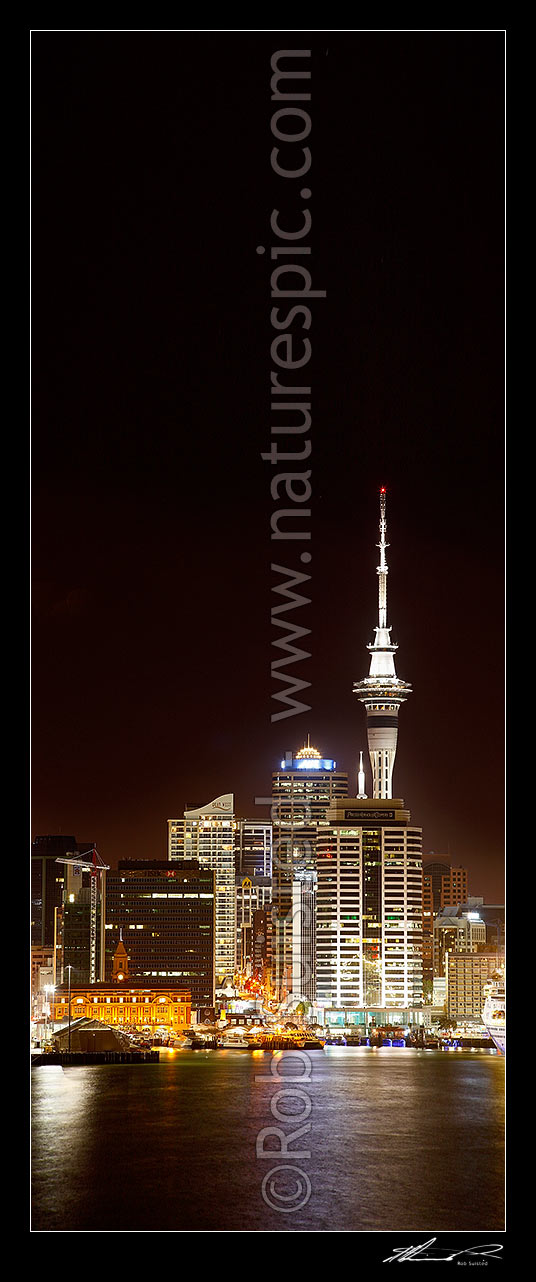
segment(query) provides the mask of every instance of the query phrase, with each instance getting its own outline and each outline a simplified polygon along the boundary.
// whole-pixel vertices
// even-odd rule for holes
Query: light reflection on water
[[[271,1074],[272,1055],[183,1051],[156,1064],[62,1068],[43,1066],[32,1070],[33,1231],[277,1231],[500,1230],[504,1228],[504,1060],[495,1055],[394,1049],[376,1050],[332,1047],[310,1053],[311,1081],[286,1083],[298,1064],[284,1063],[285,1083]],[[273,1107],[289,1115],[285,1124],[274,1116],[269,1105],[277,1091],[299,1088],[311,1102],[310,1129],[293,1147],[310,1151],[310,1157],[295,1163],[310,1180],[311,1196],[301,1209],[284,1214],[268,1207],[261,1194],[263,1177],[286,1158],[257,1159],[255,1145],[260,1130],[274,1125],[288,1133],[297,1128],[304,1103],[289,1094]]]

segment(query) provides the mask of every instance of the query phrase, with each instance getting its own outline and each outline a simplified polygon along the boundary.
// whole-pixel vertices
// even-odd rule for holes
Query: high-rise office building
[[[85,884],[76,885],[75,880],[77,870],[66,867],[65,872],[66,882],[61,919],[61,934],[63,975],[69,966],[79,983],[90,983],[103,978],[102,965],[104,958],[104,942],[102,912],[103,906],[102,896],[98,894],[94,912],[94,929],[96,933],[97,947],[96,951],[97,957],[94,981],[92,975],[92,952],[91,943],[92,921],[92,886]],[[79,880],[88,880],[88,874],[84,874],[80,871],[78,875]]]
[[[261,985],[271,984],[272,962],[272,951],[271,947],[272,929],[271,912],[267,909],[258,909],[253,911],[252,920],[252,977]]]
[[[318,1006],[415,1011],[422,1006],[422,886],[421,829],[412,825],[410,814],[401,799],[343,799],[334,802],[317,841],[316,997]]]
[[[460,905],[461,912],[477,911],[481,920],[485,922],[486,928],[486,941],[491,951],[495,951],[504,957],[505,943],[505,904],[485,904],[483,897],[468,896],[467,900]]]
[[[315,978],[310,974],[311,958],[314,954],[314,937],[306,943],[304,936],[306,913],[300,917],[299,933],[293,942],[293,919],[298,897],[301,904],[301,895],[294,883],[301,885],[306,873],[314,887],[316,876],[316,841],[328,809],[335,799],[348,794],[348,778],[347,773],[337,769],[337,761],[322,756],[310,743],[309,740],[295,755],[289,750],[272,777],[272,813],[273,835],[272,862],[273,978],[275,992],[280,1000],[292,996],[300,998],[310,991]],[[301,981],[299,977],[298,939],[303,952]],[[310,927],[314,936],[314,921]]]
[[[299,998],[301,1002],[314,1003],[316,995],[316,921],[317,899],[317,874],[316,869],[296,873],[293,881],[292,894],[292,980],[291,990],[294,999]]]
[[[60,979],[68,966],[73,968],[72,977],[76,976],[80,982],[96,983],[104,978],[104,930],[107,868],[95,848],[83,853],[71,852],[57,859],[63,878],[63,905],[58,917],[58,939],[60,943],[61,966],[56,970]]]
[[[234,813],[234,794],[223,794],[199,808],[185,811],[183,818],[168,820],[168,853],[170,861],[189,859],[197,860],[200,866],[209,868],[215,873],[215,970],[216,988],[221,987],[226,980],[233,980],[236,968],[236,897],[235,842],[236,821]]]
[[[468,871],[460,866],[453,866],[435,856],[423,863],[423,982],[428,993],[432,992],[434,965],[434,920],[446,905],[458,905],[466,902],[468,890]]]
[[[106,903],[106,980],[113,978],[113,968],[120,942],[124,945],[128,961],[128,976],[151,983],[172,982],[190,991],[193,1009],[214,1005],[214,871],[192,859],[178,861],[120,861],[117,872],[108,873]]]
[[[460,866],[454,866],[450,863],[434,856],[433,860],[429,858],[423,863],[423,880],[426,886],[430,888],[433,914],[437,914],[446,905],[455,905],[464,903],[468,895],[468,875],[467,870]]]
[[[487,938],[486,923],[481,917],[477,908],[466,910],[459,906],[453,905],[444,907],[434,920],[434,977],[443,977],[446,973],[446,957],[448,952],[476,952],[486,944]]]
[[[249,819],[237,817],[235,821],[235,857],[237,874],[251,878],[253,882],[263,879],[271,880],[272,868],[272,822],[268,820]]]
[[[254,937],[253,930],[255,914],[260,911],[270,916],[271,904],[271,878],[259,876],[253,878],[237,873],[236,880],[236,906],[237,938],[236,945],[237,971],[242,975],[251,976],[253,972],[253,945]]]
[[[63,905],[65,869],[58,861],[67,856],[91,852],[95,842],[78,842],[74,836],[52,835],[43,835],[35,838],[32,844],[31,859],[31,944],[53,946],[57,933],[57,916]]]
[[[237,930],[237,969],[242,974],[252,977],[255,969],[254,958],[254,920],[256,912],[269,912],[271,905],[272,883],[272,823],[268,820],[237,818],[235,822],[236,908]],[[266,972],[266,960],[263,966]]]

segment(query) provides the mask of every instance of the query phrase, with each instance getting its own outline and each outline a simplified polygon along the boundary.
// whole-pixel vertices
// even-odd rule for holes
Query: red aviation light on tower
[[[386,487],[382,486],[380,489],[380,493],[383,494],[387,493],[386,492]]]

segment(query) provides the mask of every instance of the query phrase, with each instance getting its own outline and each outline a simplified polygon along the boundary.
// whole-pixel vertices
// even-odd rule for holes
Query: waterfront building
[[[391,641],[391,627],[387,622],[387,584],[388,568],[386,558],[386,531],[386,490],[383,486],[380,491],[380,506],[379,537],[380,563],[377,568],[379,597],[378,624],[375,628],[375,639],[368,649],[371,657],[369,675],[353,685],[354,691],[365,706],[367,717],[367,735],[373,782],[373,798],[390,799],[392,795],[393,772],[397,745],[399,709],[412,690],[411,686],[396,675],[394,656],[398,646]]]
[[[113,1027],[129,1026],[140,1029],[149,1026],[153,1029],[161,1024],[176,1031],[183,1030],[191,1025],[191,996],[189,991],[171,982],[157,981],[150,983],[128,977],[124,983],[72,984],[70,994],[71,1021],[85,1017]],[[67,984],[63,984],[56,989],[53,1000],[54,1022],[61,1022],[65,1025],[69,1018],[69,992]]]
[[[491,951],[447,951],[445,959],[446,996],[447,1015],[451,1021],[473,1020],[481,1024],[485,997],[485,988],[493,974],[504,964],[504,959],[498,952]]]
[[[214,928],[215,876],[213,869],[192,859],[184,859],[179,862],[129,860],[121,861],[116,872],[108,873],[106,903],[106,978],[114,977],[113,967],[127,955],[130,977],[146,983],[164,982],[182,986],[190,992],[194,1009],[214,1003],[215,933]]]
[[[203,867],[209,868],[215,875],[214,899],[215,959],[215,980],[217,989],[227,981],[232,981],[236,970],[236,879],[235,836],[237,823],[234,813],[234,794],[223,794],[199,808],[185,811],[183,818],[168,820],[168,855],[171,862],[194,859]]]
[[[327,820],[317,839],[316,1004],[322,1007],[403,1009],[420,1010],[422,1006],[422,830],[414,825],[402,799],[362,799],[338,799],[327,813]]]
[[[328,809],[335,799],[348,794],[348,777],[346,772],[337,769],[337,761],[322,756],[319,750],[312,746],[308,735],[306,744],[297,752],[287,751],[279,769],[272,775],[272,813],[273,835],[272,862],[273,977],[275,993],[280,1000],[296,998],[301,1001],[304,982],[314,986],[314,976],[307,981],[302,978],[297,991],[293,987],[298,978],[298,961],[297,946],[293,949],[293,915],[297,901],[301,902],[304,875],[314,885],[316,881],[316,842]],[[314,923],[311,919],[311,938],[305,943],[306,915],[301,915],[299,927],[300,949],[310,958],[314,956]]]

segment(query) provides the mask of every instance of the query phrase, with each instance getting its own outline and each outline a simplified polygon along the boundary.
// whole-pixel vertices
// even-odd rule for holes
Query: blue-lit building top
[[[283,759],[281,762],[281,768],[285,770],[291,769],[309,771],[309,770],[332,771],[336,769],[337,762],[332,759],[316,757],[314,758],[307,757],[303,758],[296,757],[296,758]]]
[[[290,752],[286,753],[285,757],[281,762],[281,769],[286,771],[293,770],[302,770],[307,772],[312,770],[325,771],[335,771],[337,763],[334,759],[326,758],[322,757],[318,750],[313,747],[308,736],[306,745],[294,755]]]

